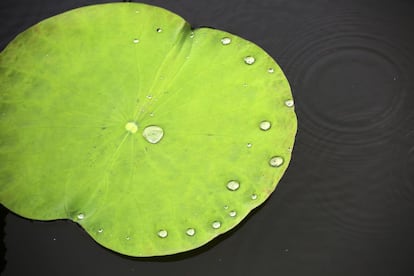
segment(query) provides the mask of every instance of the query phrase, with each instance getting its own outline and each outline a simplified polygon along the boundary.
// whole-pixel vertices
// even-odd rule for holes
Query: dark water
[[[254,212],[241,226],[204,247],[191,252],[163,258],[137,259],[124,257],[108,251],[97,245],[76,225],[65,221],[47,222],[32,222],[7,213],[4,240],[6,265],[4,275],[218,275],[414,275],[414,18],[414,2],[401,0],[389,1],[286,1],[278,0],[174,1],[144,1],[177,12],[194,26],[209,26],[235,33],[260,45],[278,61],[291,83],[299,122],[299,128],[291,165],[275,192],[265,205]],[[1,49],[18,33],[42,19],[75,7],[108,1],[19,1],[3,0],[0,5]]]

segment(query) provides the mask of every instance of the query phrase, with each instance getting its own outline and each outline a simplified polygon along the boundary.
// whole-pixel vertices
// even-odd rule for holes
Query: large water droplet
[[[162,32],[162,29],[161,28],[157,28],[156,30],[158,33]]]
[[[150,143],[155,144],[157,143],[163,138],[164,132],[162,128],[158,126],[149,126],[145,128],[142,134],[145,139]]]
[[[258,194],[252,194],[251,197],[252,200],[256,200],[258,196],[256,195]]]
[[[282,165],[284,161],[282,157],[278,156],[273,156],[275,157],[272,157],[269,161],[270,166],[274,167],[278,167]]]
[[[271,123],[268,121],[262,121],[259,126],[261,130],[267,131],[268,130],[271,128]]]
[[[139,39],[135,38],[133,41],[133,43],[137,44],[138,42],[139,44]]]
[[[195,229],[193,228],[189,228],[186,230],[186,234],[189,236],[194,236],[195,234]]]
[[[249,65],[251,65],[255,62],[255,58],[251,56],[247,56],[244,58],[244,62]]]
[[[231,38],[227,37],[225,37],[221,39],[221,43],[224,45],[227,45],[231,43]]]
[[[125,125],[125,129],[129,132],[132,133],[136,133],[138,129],[138,127],[136,123],[134,122],[129,122]]]
[[[231,191],[235,191],[239,189],[240,185],[241,184],[237,181],[233,180],[231,181],[229,181],[226,186],[227,186],[227,188]]]
[[[237,214],[237,212],[233,210],[234,211],[230,211],[229,214],[230,217],[235,217]]]
[[[250,144],[249,142],[247,145],[248,148],[251,148],[252,146],[251,142]]]
[[[163,230],[158,231],[157,235],[161,238],[166,238],[168,236],[168,232],[166,230],[162,229]]]
[[[268,68],[268,72],[270,73],[274,73],[274,68]]]
[[[215,221],[212,223],[212,227],[215,229],[219,229],[221,226],[221,222],[217,221]]]
[[[83,220],[85,217],[86,216],[82,213],[79,213],[77,216],[77,217],[79,220]]]

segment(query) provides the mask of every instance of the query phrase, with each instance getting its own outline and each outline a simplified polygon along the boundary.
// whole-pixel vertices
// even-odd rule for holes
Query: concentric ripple
[[[400,44],[397,36],[391,31],[396,27],[378,18],[369,18],[358,13],[342,12],[340,14],[313,19],[305,25],[281,54],[281,63],[285,64],[288,76],[292,81],[293,90],[300,128],[296,150],[305,156],[309,170],[314,177],[310,189],[310,195],[320,206],[323,213],[333,228],[351,235],[369,235],[380,237],[393,231],[393,223],[398,223],[399,212],[398,208],[392,208],[402,197],[409,202],[413,199],[412,187],[412,174],[406,164],[413,164],[413,153],[406,154],[413,145],[406,136],[414,122],[407,115],[414,110],[413,88],[408,72],[412,72],[413,55]],[[367,173],[376,171],[375,175]]]

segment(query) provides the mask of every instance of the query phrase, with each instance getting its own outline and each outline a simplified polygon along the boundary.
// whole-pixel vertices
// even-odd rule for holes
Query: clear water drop
[[[223,37],[221,40],[221,43],[224,45],[229,45],[231,42],[231,38],[227,37]]]
[[[228,205],[225,205],[224,208],[225,209],[227,210],[229,208]]]
[[[189,228],[186,230],[186,234],[189,236],[194,236],[195,234],[195,229],[193,228]]]
[[[103,233],[103,229],[102,228],[98,229],[97,233],[98,232],[99,233]]]
[[[286,100],[285,103],[286,106],[289,107],[293,107],[294,106],[294,102],[291,98],[290,100]]]
[[[150,117],[154,117],[154,113],[152,111],[149,115]]]
[[[133,43],[137,44],[138,42],[139,44],[139,39],[135,38],[133,41]]]
[[[156,30],[159,34],[160,32],[161,34],[162,30],[161,28],[157,28]]]
[[[219,221],[214,221],[212,224],[212,228],[217,229],[219,229],[221,226],[221,222]]]
[[[226,186],[227,186],[228,190],[233,191],[235,191],[239,189],[240,185],[240,183],[238,181],[232,180],[228,182]]]
[[[149,143],[154,144],[158,143],[163,137],[164,136],[164,132],[162,128],[158,126],[149,126],[145,128],[142,134],[143,136]]]
[[[247,56],[244,58],[244,62],[248,65],[252,65],[255,61],[255,58],[251,56]]]
[[[258,194],[252,194],[251,197],[252,200],[256,200],[258,196],[256,195]]]
[[[79,213],[77,216],[77,217],[79,220],[83,220],[85,217],[86,216],[82,213]]]
[[[268,72],[270,73],[274,73],[274,68],[268,68]]]
[[[272,157],[269,161],[270,166],[274,167],[278,167],[282,165],[284,161],[282,157],[278,156],[273,156],[275,157]]]
[[[157,235],[161,238],[166,238],[168,236],[168,232],[166,230],[162,229],[163,230],[158,231]]]
[[[126,240],[130,240],[131,239],[128,235],[126,238]]]
[[[134,122],[129,122],[125,125],[125,129],[129,132],[133,134],[136,133],[138,129],[138,125]]]
[[[267,131],[268,130],[271,128],[271,123],[268,121],[262,121],[259,126],[261,130]]]
[[[154,97],[151,95],[147,95],[146,98],[151,99]]]
[[[235,217],[237,214],[237,212],[233,210],[234,211],[230,211],[229,214],[230,217]]]
[[[251,148],[252,146],[251,142],[250,144],[249,142],[247,145],[248,148]]]
[[[194,38],[194,32],[191,32],[190,37],[190,38]]]

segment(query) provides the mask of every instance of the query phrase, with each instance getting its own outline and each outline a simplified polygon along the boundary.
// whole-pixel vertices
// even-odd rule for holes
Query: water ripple
[[[410,57],[405,51],[391,41],[374,33],[365,33],[358,29],[353,28],[354,24],[347,25],[348,21],[331,25],[319,21],[320,28],[311,27],[312,30],[319,30],[318,34],[306,33],[290,45],[283,55],[291,56],[287,66],[288,75],[293,82],[298,115],[301,119],[302,131],[311,138],[321,140],[327,143],[332,143],[358,145],[368,145],[382,142],[403,126],[404,119],[407,102],[409,76],[405,75],[408,70]],[[339,27],[343,28],[339,34],[333,30]]]
[[[402,33],[394,33],[399,26],[382,18],[367,17],[357,12],[341,12],[340,14],[309,19],[301,30],[291,36],[295,38],[280,54],[282,63],[292,85],[299,122],[299,129],[295,152],[298,159],[306,160],[309,183],[309,195],[320,205],[321,213],[333,229],[362,237],[367,235],[380,238],[393,232],[394,226],[404,223],[405,212],[414,206],[414,156],[414,135],[407,135],[414,127],[414,86],[411,74],[414,62],[413,52],[406,47]]]

